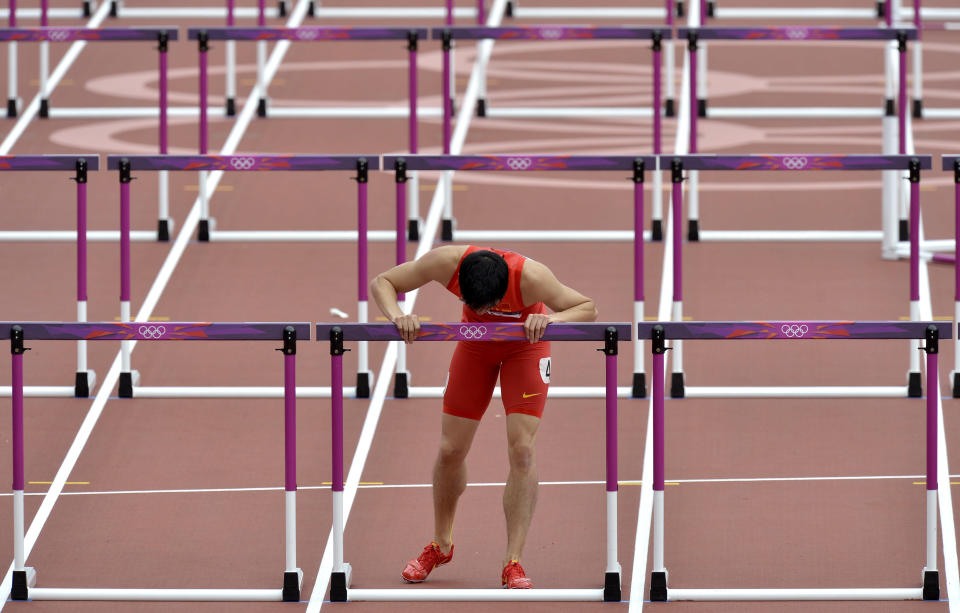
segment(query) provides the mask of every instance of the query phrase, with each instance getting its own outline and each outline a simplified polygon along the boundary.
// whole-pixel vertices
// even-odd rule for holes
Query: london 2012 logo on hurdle
[[[252,157],[232,157],[230,160],[230,164],[234,169],[239,170],[249,170],[253,168],[256,163],[256,159]]]
[[[809,332],[809,328],[806,324],[798,323],[786,323],[781,326],[781,333],[788,338],[803,338]]]
[[[791,170],[803,170],[809,165],[809,158],[806,156],[785,156],[780,159],[784,168]]]
[[[166,333],[166,328],[162,325],[144,325],[139,327],[138,331],[140,336],[145,339],[160,340]]]
[[[509,157],[506,161],[507,167],[512,170],[526,170],[530,169],[533,163],[532,159],[528,157]]]
[[[68,29],[52,29],[47,31],[47,39],[54,42],[62,42],[68,40],[71,36],[72,31]]]
[[[470,326],[460,326],[459,331],[460,335],[465,338],[471,340],[478,340],[485,336],[487,329],[483,326],[476,326],[472,325]]]

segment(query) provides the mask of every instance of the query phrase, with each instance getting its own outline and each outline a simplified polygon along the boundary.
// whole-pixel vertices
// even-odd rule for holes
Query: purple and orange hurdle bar
[[[920,171],[932,169],[932,157],[928,155],[868,155],[802,154],[770,155],[699,155],[660,156],[664,162],[669,158],[672,184],[673,244],[673,284],[674,320],[682,319],[683,283],[682,254],[683,244],[681,229],[684,170],[707,171],[856,171],[909,170],[910,192],[910,278],[909,295],[912,319],[918,319],[919,291],[919,195]],[[911,354],[911,366],[908,378],[908,396],[915,397],[921,396],[922,388],[917,356]],[[671,396],[681,398],[684,394],[682,360],[674,354]]]
[[[77,320],[82,322],[87,320],[87,189],[88,171],[99,171],[99,157],[94,154],[72,155],[56,155],[22,155],[0,156],[0,172],[13,171],[48,171],[75,172],[73,179],[76,183],[76,221],[77,233],[76,244]],[[94,383],[94,375],[87,367],[87,356],[86,345],[83,339],[78,339],[78,360],[74,386],[74,396],[87,398]]]
[[[455,94],[451,89],[451,65],[450,54],[454,40],[541,41],[575,40],[651,40],[653,53],[652,63],[653,75],[653,154],[661,153],[661,63],[662,41],[672,39],[672,30],[668,27],[643,27],[627,26],[619,27],[584,25],[532,25],[528,26],[461,26],[431,29],[431,37],[435,40],[441,40],[443,53],[442,78],[443,122],[442,120],[444,154],[451,154],[451,125]]]
[[[408,170],[445,171],[618,171],[628,172],[633,183],[634,237],[634,308],[636,321],[643,321],[644,285],[644,252],[643,229],[645,211],[644,190],[645,171],[656,171],[658,161],[656,156],[530,155],[526,154],[510,155],[431,155],[404,156],[384,155],[383,169],[394,168],[396,181],[396,265],[406,262],[406,238],[403,228],[407,214],[405,185]],[[636,347],[632,392],[633,397],[646,397],[646,386],[642,355],[642,346]],[[453,218],[442,220],[441,238],[445,241],[454,241]],[[404,396],[407,388],[406,373],[398,371],[394,395]]]
[[[174,155],[160,156],[138,155],[108,155],[107,169],[119,171],[121,214],[121,321],[130,321],[130,185],[133,171],[199,171],[204,178],[200,179],[201,215],[198,230],[198,241],[211,240],[211,232],[205,187],[205,173],[216,171],[230,172],[340,171],[356,171],[358,233],[357,250],[358,264],[357,279],[359,310],[358,319],[366,321],[368,290],[367,236],[368,231],[367,196],[368,171],[379,169],[379,156],[279,155],[252,154],[248,155]],[[120,397],[132,397],[134,382],[129,360],[129,345],[124,343],[120,385]],[[365,350],[360,352],[360,365],[358,375],[358,396],[369,396],[369,375]]]
[[[332,465],[334,562],[331,580],[331,601],[362,600],[367,593],[377,590],[349,590],[350,567],[343,560],[343,494],[344,490],[342,360],[345,341],[395,341],[402,340],[394,324],[337,324],[317,323],[316,328],[316,341],[330,343],[332,403]],[[627,323],[555,323],[548,326],[543,337],[544,341],[583,341],[604,342],[602,350],[605,356],[606,481],[607,503],[607,563],[602,600],[619,602],[621,598],[620,566],[617,560],[617,496],[618,484],[617,461],[617,358],[619,341],[630,341],[631,325]],[[527,342],[522,324],[457,323],[423,324],[416,342],[447,341],[511,342]]]
[[[292,28],[278,27],[262,27],[254,28],[238,27],[216,28],[189,28],[188,39],[198,41],[200,70],[200,136],[199,153],[207,154],[207,55],[210,40],[236,41],[258,41],[325,42],[406,40],[408,53],[409,115],[408,122],[409,146],[412,153],[417,153],[417,57],[418,41],[427,37],[427,28],[401,28],[339,26],[335,27],[305,26]],[[261,97],[258,103],[258,116],[263,117],[268,116],[266,92],[261,90]],[[258,69],[258,85],[262,83]]]
[[[670,590],[667,585],[667,572],[664,562],[664,508],[663,503],[665,476],[665,411],[664,358],[667,340],[833,340],[912,339],[925,341],[927,385],[926,410],[926,565],[924,569],[922,588],[898,591],[903,597],[930,600],[939,600],[939,580],[937,568],[937,488],[938,410],[939,389],[938,374],[939,339],[951,339],[951,323],[926,321],[771,321],[763,322],[713,321],[709,322],[658,322],[637,324],[638,336],[652,340],[653,449],[654,531],[654,553],[650,595],[652,601],[691,599],[717,599],[719,590]],[[798,596],[798,590],[784,590],[779,597],[769,593],[767,599],[792,599]]]
[[[310,323],[291,323],[242,322],[230,323],[182,322],[101,322],[95,323],[75,322],[0,322],[0,337],[10,339],[12,370],[12,427],[14,511],[15,522],[14,545],[15,554],[11,598],[17,600],[56,598],[57,588],[29,588],[31,570],[25,567],[23,494],[25,484],[23,398],[23,358],[26,341],[72,340],[83,341],[282,341],[284,381],[285,483],[285,568],[282,591],[276,590],[277,600],[299,601],[302,574],[296,563],[296,346],[298,340],[310,340]],[[80,590],[70,590],[76,599],[83,599]],[[90,590],[89,597],[96,599],[98,590]]]

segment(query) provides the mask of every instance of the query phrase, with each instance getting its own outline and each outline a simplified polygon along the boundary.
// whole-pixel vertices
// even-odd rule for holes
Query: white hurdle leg
[[[257,87],[260,93],[260,97],[258,109],[258,116],[263,117],[267,116],[267,106],[268,102],[267,85],[264,76],[267,52],[267,45],[266,41],[257,41]]]
[[[455,225],[453,214],[453,171],[444,171],[441,180],[443,183],[444,196],[443,219],[449,221],[449,236],[442,236],[443,240],[453,240],[453,229]]]
[[[937,567],[938,509],[938,490],[927,490],[926,494],[926,563],[924,571],[936,571]]]
[[[671,39],[663,42],[664,50],[664,61],[665,65],[664,72],[665,88],[666,104],[668,111],[675,111],[674,107],[675,103],[675,41]],[[667,114],[672,116],[676,112],[672,112]]]
[[[49,41],[41,41],[39,48],[39,82],[41,105],[39,113],[41,117],[49,117],[49,94],[48,89],[49,67]]]
[[[398,350],[395,376],[394,397],[408,397],[409,390],[412,385],[410,374],[407,367],[407,344],[401,341],[391,341],[398,343]],[[402,312],[407,313],[407,304],[405,300],[397,303]]]
[[[131,359],[132,341],[125,340],[121,342],[121,372],[126,373],[131,373]],[[130,316],[130,301],[121,301],[121,321],[127,323],[131,321]]]
[[[169,171],[162,170],[158,172],[158,240],[164,240],[168,239],[173,230],[171,222],[169,218]],[[166,237],[160,236],[161,228],[165,228],[166,232]]]
[[[369,358],[369,345],[368,341],[360,341],[357,348],[358,364],[358,374],[366,373],[368,376],[368,381],[372,388],[372,382],[373,376],[368,364]],[[358,323],[368,323],[368,301],[362,300],[358,302]]]
[[[922,339],[914,339],[910,341],[910,369],[908,377],[912,377],[915,375],[919,380],[920,372],[920,351],[922,347]],[[910,321],[920,321],[920,310],[919,301],[910,300]],[[937,390],[928,390],[927,393],[937,393]]]
[[[634,359],[633,372],[635,376],[644,373],[644,339],[638,335],[634,340]],[[644,323],[644,301],[634,301],[634,317],[633,321],[636,323]]]
[[[952,390],[954,387],[955,373],[960,373],[960,334],[957,334],[954,340],[954,366],[953,370],[950,374],[950,383]],[[958,323],[960,323],[960,301],[955,301],[953,326],[954,330],[959,330]]]
[[[20,571],[24,570],[25,562],[24,533],[24,490],[14,490],[14,570]]]
[[[656,160],[656,169],[653,175],[653,201],[651,218],[652,220],[652,226],[651,231],[653,240],[662,240],[663,200],[662,174],[660,171],[660,157],[658,156]]]
[[[225,47],[226,63],[225,87],[226,97],[226,112],[228,116],[235,115],[236,85],[236,40],[228,40]]]
[[[285,491],[285,546],[286,544],[285,568],[286,572],[298,572],[296,561],[297,557],[296,552],[296,491]]]
[[[687,196],[688,208],[688,240],[699,240],[699,170],[688,170],[688,192]],[[679,219],[673,223],[682,223]]]
[[[682,349],[683,345],[682,341],[674,339],[672,346],[672,369],[673,379],[671,383],[671,396],[682,396],[682,394],[676,394],[677,391],[683,392],[683,386],[678,390],[675,388],[674,383],[683,384],[683,354]],[[682,301],[674,301],[672,307],[672,312],[671,321],[683,322],[683,314]]]
[[[699,117],[706,117],[708,95],[707,88],[707,44],[701,40],[698,42],[697,89],[698,98],[697,102],[698,106],[697,112]]]
[[[895,170],[882,171],[882,231],[883,235],[882,244],[882,257],[889,260],[898,259],[897,246],[898,241],[906,239],[900,232],[900,215],[898,199],[900,172]],[[895,154],[897,150],[898,119],[895,114],[891,115],[888,110],[882,119],[883,151],[885,155]]]
[[[913,44],[913,117],[922,117],[923,78],[922,55],[922,42],[918,39]]]
[[[17,116],[17,100],[18,96],[17,79],[18,58],[17,49],[17,41],[12,41],[7,43],[8,51],[8,90],[7,117],[11,118]]]
[[[408,224],[408,239],[411,238],[409,228],[417,227],[417,240],[419,240],[419,228],[420,224],[419,213],[419,171],[408,171],[407,196]]]

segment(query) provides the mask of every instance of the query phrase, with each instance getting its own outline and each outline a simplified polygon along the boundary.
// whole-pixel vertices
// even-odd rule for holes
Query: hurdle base
[[[420,224],[420,219],[408,219],[407,232],[407,241],[419,241],[420,234],[419,230]]]
[[[476,104],[476,111],[477,117],[486,117],[487,115],[486,111],[487,103],[486,98],[478,98]]]
[[[39,112],[38,111],[39,117],[46,119],[49,118],[49,99],[41,99],[40,103]]]
[[[10,597],[13,600],[27,601],[28,597],[29,588],[36,586],[36,570],[32,567],[26,567],[21,571],[14,570],[12,573],[12,579]]]
[[[261,118],[267,117],[267,98],[260,98],[258,101],[257,112],[257,116]]]
[[[676,113],[674,99],[670,98],[665,100],[664,111],[666,117],[675,117]]]
[[[278,17],[287,17],[287,5],[285,0],[279,0],[278,5]]]
[[[441,236],[441,241],[453,241],[454,239],[453,235],[455,226],[455,220],[451,219],[442,219]]]
[[[111,4],[109,12],[109,17],[115,18],[118,17],[118,4],[117,0],[111,0]]]
[[[939,601],[940,597],[939,574],[937,570],[928,570],[924,569],[922,598],[926,601]]]
[[[620,574],[619,572],[605,572],[605,581],[603,595],[603,602],[622,602],[622,596]]]
[[[699,118],[707,118],[707,103],[706,99],[698,99],[697,112]]]
[[[347,602],[347,591],[350,585],[352,570],[349,563],[343,563],[344,571],[331,573],[330,590],[330,601],[335,602]]]
[[[410,373],[405,371],[395,373],[394,393],[393,394],[395,398],[409,398],[410,380]]]
[[[302,569],[298,568],[294,571],[286,571],[283,578],[282,599],[285,602],[299,602],[301,595],[301,590],[303,574]]]
[[[158,219],[157,242],[168,242],[172,233],[173,225],[172,221],[169,219]]]
[[[357,398],[369,398],[370,394],[372,378],[372,372],[366,370],[366,372],[357,372],[357,380],[355,394]]]
[[[677,0],[676,5],[676,16],[681,18],[685,16],[684,6],[683,4],[683,0]]]
[[[876,4],[877,14],[877,19],[885,19],[886,15],[886,0],[877,0]]]
[[[235,99],[231,97],[226,99],[225,106],[225,116],[232,117],[236,115],[236,103]]]
[[[914,118],[923,119],[923,104],[922,100],[914,99],[912,102],[912,115]]]
[[[197,234],[197,240],[201,242],[209,242],[211,233],[215,229],[215,218],[199,219]]]
[[[672,373],[671,378],[671,387],[670,394],[671,398],[685,398],[684,372],[680,372],[678,373]]]
[[[918,398],[922,397],[922,393],[921,372],[910,372],[908,375],[908,389],[907,396],[911,398]]]
[[[667,602],[667,571],[655,571],[651,573],[650,593],[649,596],[651,601],[656,602]]]
[[[16,118],[18,112],[16,99],[8,99],[7,104],[7,118]]]
[[[899,222],[899,235],[898,240],[901,242],[905,242],[910,240],[909,233],[909,222],[905,219],[900,219]]]
[[[952,385],[952,398],[960,398],[960,372],[952,371],[950,374]]]
[[[118,394],[120,398],[133,398],[133,388],[139,384],[139,372],[135,370],[128,372],[121,372],[119,376],[118,389]]]
[[[316,10],[315,1],[311,0],[308,5],[307,13],[307,17],[313,18],[316,17]]]
[[[647,391],[645,377],[645,373],[642,372],[638,373],[634,372],[633,375],[633,379],[631,396],[634,398],[645,398],[647,395]]]
[[[96,373],[92,370],[86,370],[88,371],[76,372],[75,376],[74,397],[79,398],[88,398],[90,395],[90,390],[95,386],[96,380]]]
[[[510,0],[506,5],[504,15],[505,17],[512,18],[515,16],[515,12],[514,3]]]
[[[692,220],[688,220],[688,233],[687,240],[693,242],[699,241],[699,220],[695,219],[690,219]]]
[[[887,117],[893,118],[897,117],[897,113],[895,104],[893,98],[886,98],[884,102],[884,115]]]
[[[651,229],[651,241],[663,241],[663,234],[662,219],[656,219],[652,220]]]
[[[708,2],[707,7],[707,17],[712,18],[715,16],[715,4],[712,0]]]

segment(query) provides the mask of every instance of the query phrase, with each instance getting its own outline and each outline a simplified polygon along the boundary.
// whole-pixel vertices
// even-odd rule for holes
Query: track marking
[[[28,485],[52,485],[54,481],[27,481]],[[63,485],[90,485],[90,481],[66,481]]]
[[[146,320],[154,322],[166,322],[170,321],[170,316],[151,316]],[[114,317],[114,321],[119,321],[122,319],[118,316]]]
[[[234,190],[234,186],[228,185],[218,185],[215,189],[215,191],[220,192],[231,192]],[[199,185],[185,185],[183,189],[188,192],[199,192]]]

